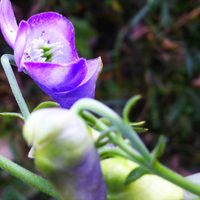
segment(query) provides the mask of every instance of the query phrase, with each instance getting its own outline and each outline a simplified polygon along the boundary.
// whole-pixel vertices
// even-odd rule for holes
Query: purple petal
[[[13,48],[14,46],[16,36],[18,28],[12,7],[11,2],[8,0],[1,0],[0,3],[0,27],[3,35],[7,43]]]
[[[84,79],[87,72],[87,67],[85,59],[80,58],[82,59],[80,59],[73,63],[63,65],[59,64],[47,63],[28,62],[24,63],[27,72],[36,82],[45,92],[51,96],[51,93],[53,93],[65,91],[69,91],[77,87]]]
[[[34,39],[42,38],[50,43],[55,43],[60,42],[63,46],[61,51],[63,52],[63,55],[59,57],[58,58],[55,62],[56,63],[68,63],[74,61],[79,58],[76,50],[74,38],[74,28],[72,24],[68,19],[61,15],[57,13],[53,12],[44,12],[46,13],[41,13],[33,16],[29,18],[27,22],[30,24],[31,29],[31,33],[29,38],[28,39],[27,44],[31,43]]]
[[[30,28],[29,24],[25,21],[21,21],[19,25],[18,33],[17,34],[15,44],[14,51],[15,61],[18,67],[19,71],[22,71],[24,68],[23,64],[21,64],[22,57],[24,53],[24,51],[26,44],[29,32],[30,32]]]
[[[75,102],[81,98],[86,98],[86,97],[90,98],[94,98],[94,96],[96,85],[96,81],[100,72],[102,68],[102,62],[100,57],[95,59],[89,60],[87,62],[87,73],[84,79],[81,84],[77,87],[70,91],[60,92],[51,92],[48,94],[64,108],[70,108]]]
[[[60,175],[59,178],[52,180],[58,191],[61,191],[61,195],[62,193],[65,198],[71,194],[72,195],[74,200],[106,200],[107,192],[106,186],[102,173],[100,165],[100,160],[97,152],[93,149],[92,149],[86,153],[85,154],[82,160],[74,166],[70,168],[66,168],[66,169],[62,171],[62,179]],[[55,172],[58,176],[59,172],[59,171]]]

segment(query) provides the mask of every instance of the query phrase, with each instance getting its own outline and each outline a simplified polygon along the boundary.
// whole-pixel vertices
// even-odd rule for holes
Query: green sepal
[[[35,107],[33,111],[34,111],[45,108],[59,107],[59,104],[53,101],[46,101],[39,104],[39,105]]]

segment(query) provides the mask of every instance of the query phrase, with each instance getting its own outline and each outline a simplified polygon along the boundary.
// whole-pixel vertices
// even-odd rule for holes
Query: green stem
[[[127,155],[127,158],[133,161],[135,161],[150,172],[151,173],[156,174],[165,179],[181,187],[186,190],[199,196],[200,196],[200,186],[196,184],[195,184],[178,174],[174,172],[168,168],[164,166],[157,161],[153,164],[153,166],[148,165],[147,163],[142,160],[144,159],[137,160],[139,159],[135,159],[135,155],[132,149],[123,141],[114,141],[116,145],[118,145],[122,150],[130,156],[128,157]]]
[[[143,155],[146,160],[150,161],[151,159],[150,153],[149,152],[146,147],[140,139],[135,131],[129,126],[124,124],[119,115],[118,115],[113,111],[109,108],[103,104],[95,100],[86,98],[81,100],[80,100],[72,106],[71,110],[72,110],[80,115],[81,111],[86,109],[99,115],[103,116],[111,121],[111,123],[117,127],[119,131],[120,132],[131,141],[131,143],[135,149]]]
[[[131,156],[135,159],[133,161],[142,164],[140,163],[145,163],[145,161],[149,162],[145,159],[143,159],[143,158],[136,150],[132,148],[126,143],[123,145],[122,143],[124,142],[121,137],[117,137],[115,133],[114,132],[110,132],[108,135],[109,140],[114,144],[115,144],[121,148],[122,149],[124,149],[120,147],[124,146],[125,148],[129,148],[130,151],[128,152],[131,152]],[[104,131],[108,130],[108,126],[106,125],[101,121],[97,119],[96,118],[95,116],[90,113],[88,113],[84,112],[83,116],[88,122],[88,120],[93,123],[97,127],[99,131]]]
[[[99,154],[101,158],[104,158],[102,159],[114,156],[118,156],[123,157],[127,159],[131,160],[130,154],[129,156],[126,152],[125,152],[118,148],[109,148],[101,147],[103,148],[99,148],[98,151]]]
[[[25,120],[29,116],[30,112],[29,111],[26,103],[23,97],[19,87],[16,80],[14,73],[10,64],[10,62],[14,62],[12,61],[14,60],[12,55],[10,55],[6,54],[1,57],[1,62],[9,83],[14,96],[20,109],[22,114]]]
[[[9,173],[15,177],[32,186],[40,191],[45,193],[48,195],[53,197],[57,199],[61,199],[59,194],[58,193],[54,188],[48,181],[24,168],[11,161],[0,155],[0,168],[1,168]]]
[[[188,191],[197,195],[200,196],[200,186],[190,181],[178,174],[174,172],[168,168],[164,166],[157,161],[157,162],[154,163],[152,171],[156,174],[173,183],[187,190]]]
[[[146,169],[151,173],[156,174],[165,179],[181,187],[186,190],[199,196],[200,196],[200,186],[190,181],[178,174],[169,169],[161,164],[157,161],[156,161],[152,164],[153,163],[145,159],[145,156],[150,157],[151,159],[151,157],[150,153],[143,148],[144,144],[140,140],[139,138],[135,137],[136,133],[133,132],[131,128],[125,128],[129,126],[124,125],[119,116],[113,111],[101,103],[91,99],[83,99],[74,104],[73,108],[71,109],[79,114],[85,109],[89,110],[105,117],[111,121],[113,125],[115,125],[121,133],[125,135],[126,137],[130,139],[131,143],[135,143],[136,148],[139,152],[143,153],[144,158],[140,156],[141,155],[136,154],[135,150],[130,146],[123,140],[119,138],[112,134],[112,133],[108,135],[109,138],[112,142],[123,150],[125,154],[124,155],[129,159],[136,162],[141,165],[144,169]],[[108,127],[100,121],[96,119],[96,122],[94,116],[87,115],[88,118],[92,121],[96,123],[101,131],[109,129],[108,128]],[[133,141],[134,137],[136,138],[136,141]],[[119,154],[121,154],[118,152],[113,152]],[[149,154],[148,156],[145,154]]]

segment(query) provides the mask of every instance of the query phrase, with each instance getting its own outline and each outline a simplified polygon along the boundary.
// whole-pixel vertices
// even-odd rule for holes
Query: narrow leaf
[[[141,127],[133,127],[136,132],[139,133],[143,133],[148,131],[149,129]]]
[[[24,120],[24,118],[20,113],[8,112],[2,112],[4,113],[0,113],[0,117],[13,117],[18,118],[22,120]]]
[[[134,109],[134,107],[141,98],[141,96],[139,95],[137,95],[135,96],[128,100],[128,101],[125,106],[123,110],[123,118],[125,122],[129,124],[130,123],[129,116],[129,115],[131,111],[133,107]]]
[[[145,125],[146,121],[140,121],[138,122],[133,122],[128,125],[136,127],[138,126],[142,126]]]
[[[125,184],[130,184],[130,183],[135,181],[147,173],[148,172],[144,169],[140,167],[138,167],[136,168],[130,172],[125,182]]]
[[[161,135],[162,136],[160,136],[155,148],[154,149],[152,153],[152,162],[153,162],[163,154],[166,144],[167,140],[166,137],[165,137]]]

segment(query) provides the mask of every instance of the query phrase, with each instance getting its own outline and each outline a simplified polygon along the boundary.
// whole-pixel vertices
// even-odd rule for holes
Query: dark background
[[[16,0],[12,2],[18,22],[29,17],[35,13],[46,11],[56,11],[71,19],[74,24],[76,32],[76,44],[80,55],[89,59],[101,56],[104,64],[103,71],[99,78],[96,93],[96,98],[121,113],[123,107],[128,99],[134,95],[140,94],[144,97],[133,110],[131,114],[132,121],[146,120],[146,127],[150,130],[140,135],[151,150],[154,146],[160,134],[165,135],[168,139],[166,151],[162,158],[162,162],[181,174],[186,175],[200,171],[200,46],[200,0],[153,0],[149,1],[137,0],[104,0],[100,1],[62,0]],[[32,161],[27,161],[27,148],[21,136],[22,122],[7,118],[0,120],[0,153],[33,171]],[[9,200],[40,199],[48,199],[16,179],[11,177],[5,171],[0,171],[0,193],[1,199]],[[42,101],[51,99],[41,91],[29,77],[15,69],[16,75],[24,96],[31,110]],[[18,107],[15,101],[2,68],[0,68],[0,112],[18,111]],[[7,53],[13,53],[5,42],[2,36],[0,36],[0,55]]]

